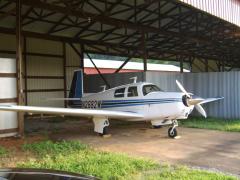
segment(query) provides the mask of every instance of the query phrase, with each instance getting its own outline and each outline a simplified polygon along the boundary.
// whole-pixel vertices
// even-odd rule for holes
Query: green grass
[[[189,118],[191,119],[183,120],[182,119],[180,126],[194,128],[208,129],[224,131],[235,132],[240,132],[240,120],[228,120],[213,118],[205,118],[207,119],[201,118]]]
[[[210,172],[208,171],[191,169],[187,167],[183,166],[172,167],[170,166],[165,166],[161,170],[151,173],[147,174],[146,172],[142,179],[153,180],[170,180],[174,179],[181,180],[233,180],[237,179],[236,177],[228,176],[225,175],[221,173]]]
[[[37,158],[30,160],[19,165],[21,167],[25,167],[42,168],[62,170],[67,171],[80,173],[97,176],[106,179],[120,179],[129,175],[133,175],[139,171],[143,171],[153,169],[158,167],[158,164],[149,160],[131,158],[125,155],[97,151],[87,146],[75,141],[68,141],[58,142],[54,143],[50,141],[47,141],[39,143],[31,144],[26,144],[23,146],[23,150],[31,152],[35,154]]]
[[[25,144],[23,147],[23,151],[30,154],[33,154],[32,158],[30,158],[24,162],[18,164],[18,167],[37,168],[43,168],[60,170],[84,174],[91,175],[98,177],[102,179],[214,179],[218,180],[229,179],[238,179],[231,176],[227,176],[223,174],[219,174],[205,171],[193,170],[186,167],[179,166],[175,166],[161,165],[158,163],[151,160],[140,158],[134,158],[123,154],[119,154],[99,151],[95,150],[88,146],[80,143],[77,141],[67,141],[57,142],[47,141],[43,141],[43,142],[31,144]]]
[[[8,150],[5,148],[1,146],[0,147],[0,159],[2,157],[6,157],[8,154]]]

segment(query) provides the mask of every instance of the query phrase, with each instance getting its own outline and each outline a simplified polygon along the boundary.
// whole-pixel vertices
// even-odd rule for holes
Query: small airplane
[[[155,85],[151,83],[143,82],[138,82],[135,77],[133,83],[128,84],[116,87],[106,90],[106,88],[101,92],[83,96],[83,77],[82,70],[76,70],[74,74],[69,95],[69,98],[54,99],[57,100],[67,100],[69,108],[38,107],[30,106],[6,105],[0,105],[0,110],[5,111],[16,111],[32,113],[51,114],[75,116],[92,118],[94,125],[94,131],[101,135],[105,135],[108,133],[107,129],[109,125],[109,119],[116,119],[128,121],[150,121],[154,128],[158,128],[165,125],[172,125],[168,130],[168,136],[172,138],[177,137],[177,132],[176,127],[179,125],[177,120],[184,119],[186,120],[195,107],[197,111],[206,118],[207,116],[205,111],[201,105],[210,102],[222,99],[224,97],[209,98],[205,99],[193,96],[193,94],[187,92],[181,84],[176,79],[176,84],[182,92],[165,92]]]

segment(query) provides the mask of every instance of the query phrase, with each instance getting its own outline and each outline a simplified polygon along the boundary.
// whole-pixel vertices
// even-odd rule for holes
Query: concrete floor
[[[167,127],[159,129],[151,129],[149,123],[123,123],[115,122],[111,123],[110,132],[113,135],[109,138],[103,138],[94,133],[93,130],[92,123],[87,121],[64,121],[57,123],[47,123],[47,126],[43,121],[35,127],[39,129],[43,128],[43,127],[52,132],[50,137],[56,140],[63,139],[68,140],[72,139],[79,140],[101,150],[124,153],[134,156],[140,156],[150,158],[162,162],[167,162],[171,164],[181,164],[221,171],[238,175],[240,175],[240,133],[234,133],[200,129],[182,128],[178,128],[178,132],[181,137],[180,139],[170,139],[167,135]],[[28,123],[28,130],[35,131],[34,128],[35,123],[32,121]]]

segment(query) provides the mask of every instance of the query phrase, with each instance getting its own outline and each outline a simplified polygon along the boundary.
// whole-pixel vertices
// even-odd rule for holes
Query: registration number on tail
[[[89,101],[82,101],[82,108],[95,109],[101,108],[102,102],[101,101],[91,100]]]

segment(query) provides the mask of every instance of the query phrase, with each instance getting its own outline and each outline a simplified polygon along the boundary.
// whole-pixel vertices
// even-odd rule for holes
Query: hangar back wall
[[[183,85],[187,91],[204,98],[220,96],[224,96],[224,100],[222,100],[203,105],[209,117],[228,118],[234,119],[236,118],[240,118],[240,98],[239,94],[240,88],[240,71],[233,71],[231,72],[216,72],[194,73],[160,72],[142,72],[132,73],[108,74],[104,74],[104,76],[112,87],[119,86],[117,85],[127,84],[133,82],[129,78],[136,76],[138,77],[138,81],[144,81],[151,82],[159,86],[163,90],[165,91],[180,92],[176,84],[176,79],[178,79]],[[96,75],[86,76],[84,84],[85,88],[85,92],[95,92],[103,90],[101,87],[104,83],[99,76]],[[91,82],[96,82],[92,85]]]

